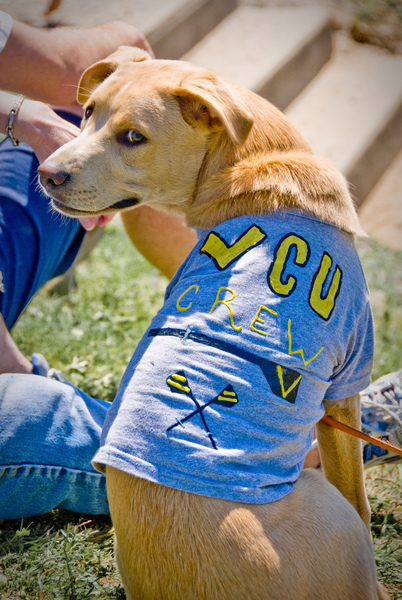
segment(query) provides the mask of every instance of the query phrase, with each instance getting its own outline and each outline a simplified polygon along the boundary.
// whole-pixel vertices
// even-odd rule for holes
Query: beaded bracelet
[[[25,98],[23,95],[19,95],[16,101],[13,105],[11,109],[6,130],[7,137],[11,140],[13,146],[19,146],[20,140],[16,139],[13,134],[13,130],[14,120]]]

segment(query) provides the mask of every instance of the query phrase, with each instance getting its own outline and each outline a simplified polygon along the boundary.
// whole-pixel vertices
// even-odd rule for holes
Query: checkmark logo
[[[211,258],[218,270],[223,270],[233,263],[250,250],[263,242],[267,236],[258,226],[253,225],[248,229],[230,246],[224,239],[214,232],[210,232],[206,240],[200,250],[200,254],[205,254]]]

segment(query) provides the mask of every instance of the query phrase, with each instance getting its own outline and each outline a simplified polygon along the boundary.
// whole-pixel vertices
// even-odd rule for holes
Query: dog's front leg
[[[317,425],[317,436],[323,469],[327,478],[355,508],[370,532],[370,509],[364,483],[364,472],[361,443],[360,439],[338,430],[320,421]],[[327,415],[356,429],[360,429],[361,422],[360,405],[360,396],[357,394],[351,397],[336,402],[332,401],[325,401],[324,406]]]

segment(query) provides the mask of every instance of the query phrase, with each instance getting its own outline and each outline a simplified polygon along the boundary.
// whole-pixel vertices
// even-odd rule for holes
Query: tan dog
[[[273,214],[280,209],[296,209],[349,233],[362,233],[344,178],[327,161],[313,156],[306,142],[279,111],[257,95],[221,80],[212,73],[182,62],[153,61],[141,50],[124,48],[84,72],[77,99],[86,106],[81,135],[52,155],[39,169],[41,183],[58,211],[71,216],[94,215],[143,204],[185,215],[189,226],[210,229],[235,217]],[[116,534],[118,563],[128,599],[283,600],[371,600],[388,597],[377,582],[369,531],[370,512],[365,492],[360,442],[318,422],[318,439],[326,480],[320,471],[303,470],[290,493],[275,502],[257,504],[232,501],[190,493],[128,474],[110,466],[106,467],[108,497]],[[325,403],[326,413],[359,429],[360,423],[359,394],[340,401]]]

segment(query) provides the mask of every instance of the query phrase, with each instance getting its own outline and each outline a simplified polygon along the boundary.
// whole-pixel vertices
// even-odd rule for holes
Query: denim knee
[[[95,514],[108,513],[105,485],[105,478],[92,467],[91,460],[99,446],[100,433],[109,404],[105,402],[91,398],[73,386],[40,376],[16,374],[1,374],[0,382],[0,518],[14,518],[42,513],[56,507]]]

